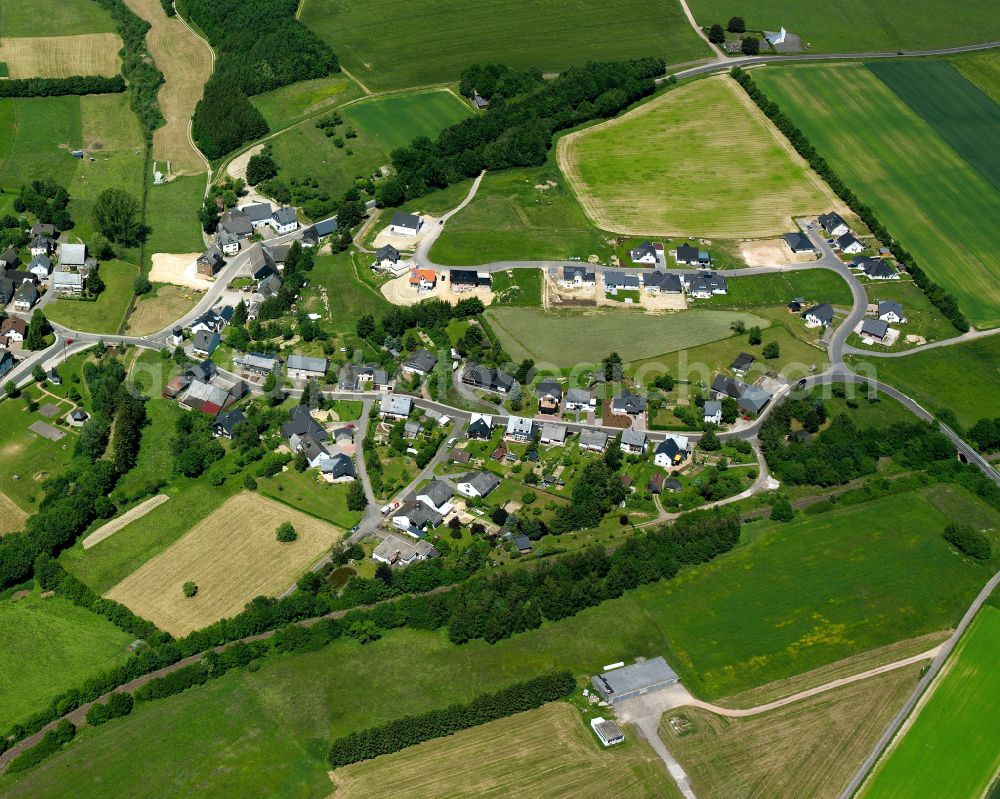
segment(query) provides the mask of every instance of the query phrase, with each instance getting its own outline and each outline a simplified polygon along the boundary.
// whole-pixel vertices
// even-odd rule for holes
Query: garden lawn
[[[150,253],[188,253],[202,251],[205,247],[198,215],[205,189],[205,176],[180,176],[168,183],[150,186],[147,203],[147,222],[152,227],[146,250]]]
[[[591,255],[597,255],[605,262],[613,252],[607,234],[601,232],[588,220],[567,181],[551,161],[543,167],[487,172],[475,197],[469,205],[450,219],[432,248],[431,255],[435,262],[450,265],[474,265],[495,261],[581,258],[585,261]],[[456,205],[462,198],[457,196],[449,207]]]
[[[767,320],[749,313],[733,311],[692,310],[666,315],[645,314],[637,310],[560,311],[496,306],[488,309],[486,315],[498,339],[515,362],[530,357],[538,363],[561,368],[596,363],[613,349],[626,361],[648,358],[664,353],[680,350],[731,336],[730,323],[740,319],[749,327],[755,325],[767,328]]]
[[[1000,395],[1000,372],[997,368],[1000,357],[1000,337],[992,336],[978,340],[916,353],[898,358],[867,358],[853,355],[850,360],[853,367],[863,364],[881,381],[895,386],[932,413],[947,409],[955,413],[960,424],[967,428],[983,417],[993,418],[998,415],[995,398]]]
[[[12,723],[22,720],[45,706],[52,698],[97,672],[126,659],[131,638],[109,622],[61,597],[42,599],[37,591],[17,602],[9,598],[0,600],[0,730],[7,731]]]
[[[985,796],[1000,768],[1000,749],[995,745],[1000,738],[1000,672],[996,668],[996,654],[1000,645],[1000,609],[988,604],[980,611],[933,687],[933,692],[888,755],[884,756],[860,796],[866,799],[904,799],[918,795],[925,799],[944,799]]]
[[[542,271],[537,269],[518,269],[513,271],[513,276],[509,276],[506,272],[492,273],[492,291],[496,294],[492,304],[517,307],[532,307],[536,308],[542,306]]]
[[[290,469],[271,478],[262,478],[257,481],[260,494],[276,500],[300,511],[330,522],[348,530],[361,520],[363,513],[348,510],[347,499],[352,483],[330,484],[320,478],[318,470],[312,469],[301,473]]]
[[[710,51],[691,29],[676,0],[614,0],[610,2],[555,0],[508,0],[498,3],[447,1],[411,14],[400,14],[398,3],[388,0],[348,0],[336,3],[306,0],[300,14],[301,20],[332,46],[349,72],[372,90],[415,86],[456,81],[461,71],[473,63],[498,62],[520,70],[536,66],[544,72],[556,72],[591,61],[606,61],[658,55],[670,65],[710,56]]]
[[[786,305],[797,297],[805,298],[808,304],[830,303],[834,305],[850,306],[853,300],[850,288],[842,277],[832,270],[819,268],[797,271],[728,278],[728,294],[717,295],[705,300],[692,300],[691,304],[696,307],[711,307],[716,306],[751,309],[767,305]]]
[[[891,327],[900,330],[900,334],[895,345],[891,348],[877,346],[872,349],[889,349],[893,351],[908,349],[914,345],[906,342],[906,335],[920,335],[928,342],[947,339],[958,335],[958,331],[954,327],[929,300],[924,292],[904,274],[900,280],[882,281],[863,281],[870,303],[877,303],[882,300],[895,300],[902,305],[907,322],[903,323],[892,323]]]
[[[955,296],[970,321],[979,328],[1000,325],[1000,254],[991,231],[1000,215],[1000,192],[865,66],[854,64],[796,67],[773,67],[754,73],[761,87],[797,124],[845,182],[876,212],[891,234],[900,240],[926,272]],[[982,131],[982,123],[970,118],[966,124]],[[960,247],[942,246],[942,242],[961,242]],[[841,111],[850,106],[850,114]]]
[[[318,256],[309,277],[311,283],[327,287],[329,301],[329,318],[334,332],[355,334],[357,319],[366,314],[372,314],[377,320],[392,307],[378,289],[360,278],[350,250],[333,255]]]
[[[773,236],[796,228],[793,218],[842,207],[839,202],[730,76],[718,76],[699,80],[673,89],[625,115],[563,137],[558,143],[557,158],[589,218],[602,229],[638,236],[694,235],[732,239]],[[725,122],[705,124],[708,116]]]
[[[322,78],[303,81],[251,97],[250,102],[262,113],[271,131],[281,130],[303,120],[316,115],[325,109],[335,107],[362,96],[362,92],[356,83],[342,74],[338,74]]]
[[[0,36],[17,37],[74,35],[92,33],[116,32],[115,24],[110,15],[97,3],[92,0],[33,0],[29,2],[5,2],[0,5]]]
[[[1000,21],[988,10],[992,7],[986,0],[944,6],[939,0],[843,0],[817,14],[815,7],[792,0],[756,0],[752,5],[734,0],[690,0],[689,5],[699,25],[709,27],[716,22],[725,26],[731,15],[744,16],[748,29],[777,31],[782,27],[800,36],[803,46],[808,44],[812,52],[860,52],[895,51],[901,49],[930,49],[995,40],[1000,34]]]
[[[106,286],[105,290],[94,300],[60,298],[45,308],[47,319],[74,330],[96,333],[115,333],[119,332],[134,291],[133,284],[140,271],[137,266],[120,261],[107,261],[100,264],[99,273]]]

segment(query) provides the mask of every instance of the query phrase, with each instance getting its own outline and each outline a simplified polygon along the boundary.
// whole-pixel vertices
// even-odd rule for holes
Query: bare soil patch
[[[165,283],[197,289],[206,290],[212,286],[213,282],[199,275],[196,268],[196,260],[201,253],[180,254],[156,253],[152,255],[152,263],[149,275],[149,281],[156,283]]]
[[[250,159],[261,151],[265,145],[259,144],[234,157],[229,163],[226,170],[228,175],[235,179],[241,179],[245,180],[247,167]]]
[[[148,499],[127,511],[117,518],[110,521],[93,532],[82,541],[83,549],[89,549],[117,532],[130,523],[144,516],[156,507],[170,499],[169,495],[159,494]]]
[[[185,315],[199,300],[204,290],[195,290],[188,286],[159,286],[155,296],[142,299],[137,303],[129,320],[129,332],[135,335],[147,335],[164,329],[175,320]]]
[[[372,243],[372,247],[376,249],[387,245],[391,245],[401,251],[411,252],[415,250],[421,241],[433,230],[433,226],[438,224],[438,218],[424,214],[420,214],[423,223],[419,232],[416,236],[395,235],[389,232],[388,224],[379,232]],[[388,222],[389,217],[385,217]]]
[[[419,292],[409,285],[410,274],[408,272],[398,277],[385,283],[381,287],[381,291],[386,298],[394,304],[404,306],[413,305],[425,299],[434,298],[456,305],[460,300],[472,297],[478,297],[485,305],[489,305],[495,296],[489,288],[478,288],[461,291],[452,291],[449,281],[442,281],[440,273],[435,288],[429,291]]]
[[[94,33],[68,36],[9,38],[0,39],[0,61],[7,63],[10,78],[17,79],[38,77],[57,78],[84,75],[114,76],[120,71],[121,63],[118,53],[122,46],[121,38],[116,33]]]

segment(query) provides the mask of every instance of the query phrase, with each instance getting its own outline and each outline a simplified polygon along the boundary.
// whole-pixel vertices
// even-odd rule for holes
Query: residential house
[[[343,391],[380,390],[387,388],[390,384],[387,371],[376,365],[370,364],[347,364],[341,370],[338,382],[338,388]]]
[[[296,215],[295,208],[284,206],[273,211],[268,222],[277,235],[283,235],[294,231],[299,228],[299,224]]]
[[[656,264],[658,260],[658,253],[653,243],[649,241],[645,241],[630,251],[630,258],[633,263],[642,264]]]
[[[704,402],[703,413],[703,420],[704,424],[721,425],[722,421],[722,402],[715,400],[709,400]]]
[[[622,415],[637,416],[645,412],[647,407],[646,399],[640,395],[628,389],[623,389],[612,399],[611,410],[612,414],[617,415]]]
[[[412,268],[409,280],[409,286],[418,291],[428,291],[435,288],[437,281],[436,272],[432,269],[424,269]]]
[[[320,472],[322,476],[328,482],[337,484],[342,483],[351,482],[356,479],[356,474],[353,459],[344,453],[336,453],[332,457],[325,460],[320,463]]]
[[[707,299],[715,295],[723,295],[728,293],[728,284],[726,278],[719,273],[707,272],[684,276],[684,281],[687,288],[688,295],[693,298]]]
[[[33,257],[28,266],[28,271],[41,281],[49,277],[52,271],[52,261],[47,255],[41,254]]]
[[[287,357],[286,368],[287,376],[293,380],[324,379],[329,365],[328,359],[324,357],[310,357],[297,354],[292,354]]]
[[[683,285],[680,276],[672,273],[662,272],[654,272],[644,275],[644,285],[645,289],[648,293],[661,294],[680,294],[683,290]]]
[[[192,333],[203,331],[220,333],[232,318],[235,309],[227,304],[214,309],[210,309],[195,319],[190,328]]]
[[[207,330],[199,330],[194,334],[191,347],[193,354],[207,358],[211,356],[220,344],[221,340],[219,333]]]
[[[403,373],[407,378],[411,378],[415,375],[424,376],[430,375],[437,363],[437,358],[425,349],[420,349],[415,352],[402,364],[401,369]]]
[[[20,264],[20,260],[14,247],[10,247],[0,255],[0,271],[5,270],[13,269]]]
[[[532,550],[531,539],[525,535],[512,535],[509,531],[503,536],[507,539],[515,546],[521,554],[529,554]]]
[[[644,454],[647,442],[647,438],[645,432],[631,427],[622,431],[620,443],[620,449],[629,454]]]
[[[572,411],[587,410],[596,405],[596,399],[589,389],[575,388],[569,388],[565,395],[565,411]]]
[[[274,356],[260,354],[248,352],[233,359],[234,367],[240,370],[243,375],[250,375],[259,378],[265,378],[270,374],[277,374],[280,367],[280,359]]]
[[[500,478],[492,472],[486,471],[477,471],[466,474],[457,481],[456,488],[458,492],[464,496],[472,498],[483,498],[487,496],[500,485]]]
[[[0,324],[0,345],[9,348],[11,344],[23,342],[26,335],[28,325],[23,319],[16,317],[10,317],[3,320]]]
[[[64,243],[59,247],[59,259],[58,263],[61,270],[78,270],[86,264],[86,244]]]
[[[782,237],[794,254],[806,253],[811,254],[817,252],[810,238],[801,232],[786,233]]]
[[[700,268],[711,268],[711,257],[709,252],[686,244],[677,247],[674,252],[674,257],[677,264],[696,266]]]
[[[214,246],[209,248],[201,255],[197,258],[196,265],[196,270],[198,274],[210,277],[214,277],[225,265],[222,251],[218,247]]]
[[[375,252],[375,260],[371,268],[376,269],[391,271],[400,260],[400,254],[398,250],[390,244],[379,248]]]
[[[0,308],[5,307],[12,299],[16,288],[12,280],[0,273]]]
[[[422,502],[442,516],[447,515],[452,509],[451,499],[453,495],[450,486],[442,480],[436,479],[422,489],[418,489],[415,497],[418,502]]]
[[[492,279],[489,272],[479,272],[475,270],[451,269],[449,272],[449,280],[454,291],[461,291],[468,289],[483,287],[488,289],[492,284]]]
[[[184,338],[183,328],[179,325],[174,325],[168,338],[168,343],[175,347],[182,345]]]
[[[299,439],[296,450],[304,457],[309,468],[317,468],[324,462],[332,458],[333,454],[327,447],[325,442],[318,441],[309,436],[304,436]]]
[[[560,445],[564,444],[567,434],[567,429],[566,425],[547,422],[542,425],[540,435],[540,443],[548,445]]]
[[[504,372],[474,363],[470,363],[464,367],[462,374],[462,382],[475,388],[504,395],[510,392],[516,382],[512,376]]]
[[[786,307],[789,312],[795,314],[800,314],[802,310],[802,300],[797,299],[788,303]]]
[[[868,339],[881,342],[886,338],[888,331],[888,322],[878,319],[865,319],[862,324],[860,335],[864,339]]]
[[[304,405],[296,405],[289,413],[289,419],[280,426],[280,433],[289,443],[292,449],[297,449],[298,442],[305,437],[320,442],[329,440],[329,435],[325,428],[313,418],[308,407]]]
[[[218,227],[219,232],[226,234],[237,241],[237,251],[238,249],[238,242],[250,238],[254,231],[254,225],[249,216],[243,209],[230,209],[222,214]],[[220,247],[225,251],[224,243],[220,241]]]
[[[381,417],[392,419],[404,419],[409,417],[413,407],[413,401],[411,397],[393,394],[389,395],[384,393],[380,400],[379,413]]]
[[[879,258],[863,257],[855,259],[852,263],[852,268],[860,269],[867,278],[871,280],[900,280],[900,275],[885,259]]]
[[[658,444],[654,451],[654,464],[662,468],[676,468],[683,464],[689,454],[689,442],[686,436],[671,434]]]
[[[905,323],[906,319],[901,304],[892,300],[883,300],[878,303],[877,312],[877,319],[891,323]]]
[[[492,416],[474,413],[471,417],[469,426],[467,430],[467,434],[470,439],[487,440],[492,436],[493,421]]]
[[[219,229],[215,238],[216,244],[225,256],[233,256],[237,255],[239,251],[239,243],[240,239],[235,235],[225,230]]]
[[[818,216],[818,222],[829,237],[837,238],[851,231],[850,228],[838,213],[834,212]]]
[[[275,264],[280,269],[285,263],[292,246],[292,242],[276,243],[272,242],[262,242],[261,247]]]
[[[596,285],[596,273],[583,266],[568,265],[562,267],[562,278],[560,283],[567,287],[575,287],[588,286],[592,287]]]
[[[14,295],[13,301],[13,305],[16,311],[26,312],[32,309],[38,300],[38,290],[34,283],[30,281],[24,281],[18,288]]]
[[[825,303],[813,307],[805,311],[802,315],[807,327],[812,327],[829,326],[833,322],[835,314],[832,305]]]
[[[539,382],[536,388],[539,412],[549,414],[558,414],[561,406],[563,393],[561,385],[556,380],[550,379],[546,379]]]
[[[327,219],[316,223],[306,229],[303,233],[301,241],[303,247],[313,247],[318,246],[320,240],[334,233],[337,229],[337,224],[336,219]]]
[[[244,213],[249,221],[252,228],[255,231],[270,225],[272,216],[272,208],[270,203],[258,203],[246,205],[239,209]]]
[[[424,531],[428,528],[432,529],[440,525],[444,517],[429,505],[411,498],[404,503],[394,515],[392,519],[394,526],[412,536],[418,538],[424,535]]]
[[[606,293],[616,294],[619,291],[637,291],[640,287],[640,281],[638,275],[627,274],[621,271],[607,270],[603,274],[604,289]]]
[[[525,442],[529,441],[533,435],[533,424],[531,419],[514,416],[509,416],[507,424],[505,437],[514,441]]]
[[[215,378],[218,373],[218,368],[214,362],[207,358],[185,370],[192,378],[208,382]]]
[[[864,251],[864,245],[856,239],[852,233],[847,233],[836,239],[835,246],[846,254],[856,254]]]
[[[70,272],[58,270],[53,273],[52,282],[53,289],[57,294],[64,295],[77,295],[82,294],[84,281],[83,276],[78,272]]]
[[[413,542],[404,540],[392,534],[388,534],[374,550],[372,556],[373,560],[398,568],[407,566],[416,561],[432,559],[438,556],[437,550],[429,542],[418,540]]]
[[[736,400],[740,409],[747,413],[757,414],[770,402],[772,395],[765,389],[745,383],[739,380],[720,374],[715,377],[711,386],[711,390],[717,398],[729,396]]]
[[[214,437],[219,437],[227,439],[232,439],[236,426],[246,422],[246,417],[242,411],[238,409],[233,409],[217,414],[212,423],[212,429]]]
[[[408,236],[413,236],[417,235],[422,225],[422,221],[420,217],[416,215],[407,213],[400,211],[396,211],[393,216],[390,225],[390,232],[395,235]]]
[[[249,387],[241,381],[228,389],[221,386],[199,380],[191,380],[186,393],[178,400],[182,406],[208,414],[214,417],[240,399],[249,392]]]
[[[729,368],[739,377],[745,377],[755,359],[752,354],[741,352],[736,357]]]
[[[608,440],[608,435],[601,430],[591,429],[585,429],[580,432],[579,444],[580,448],[585,450],[602,452],[606,448]]]
[[[16,361],[12,353],[7,349],[0,348],[0,377],[7,375],[12,370],[16,364]]]
[[[39,235],[34,237],[31,241],[29,247],[30,253],[33,258],[37,256],[46,256],[50,255],[54,248],[54,242],[48,237]]]
[[[31,226],[29,233],[32,237],[37,236],[44,236],[50,238],[54,238],[55,234],[55,230],[54,225],[45,223],[39,223]]]

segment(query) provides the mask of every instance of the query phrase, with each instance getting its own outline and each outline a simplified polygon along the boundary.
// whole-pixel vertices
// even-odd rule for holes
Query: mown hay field
[[[494,62],[520,69],[538,67],[544,72],[554,72],[591,61],[604,61],[645,56],[662,56],[670,65],[711,56],[708,46],[690,29],[677,0],[503,0],[488,3],[481,0],[444,0],[428,7],[410,7],[403,13],[397,0],[306,0],[300,9],[300,19],[333,47],[347,70],[372,90],[408,87],[455,81],[468,64]]]
[[[760,238],[797,229],[792,218],[843,207],[828,187],[818,178],[731,78],[721,75],[680,86],[620,117],[563,137],[557,145],[558,160],[591,220],[600,228],[630,235],[693,235],[726,238]]]
[[[874,212],[931,277],[956,296],[963,311],[977,328],[1000,325],[1000,254],[993,234],[1000,215],[1000,192],[870,70],[861,64],[768,68],[753,72],[761,87],[802,130],[840,176]],[[963,123],[982,132],[982,121],[969,117]],[[989,144],[995,141],[1000,132],[996,129]]]
[[[915,685],[923,664],[914,664],[826,692],[758,716],[730,719],[699,708],[680,708],[664,715],[659,734],[690,777],[698,797],[740,797],[744,799],[770,799],[774,797],[809,797],[813,799],[835,799]],[[679,736],[668,722],[676,718],[692,722],[691,731]]]
[[[115,31],[115,24],[109,13],[94,0],[5,0],[0,6],[0,36],[27,37],[71,35],[111,32]]]
[[[160,627],[178,636],[239,612],[256,596],[277,594],[292,584],[299,575],[341,537],[342,530],[274,501],[249,493],[240,493],[196,524],[186,535],[108,591],[107,596],[124,604],[140,615],[153,621]],[[287,544],[276,542],[275,529],[285,521],[291,522],[298,534],[298,540]],[[198,593],[193,599],[183,596],[182,587],[187,580],[198,584]]]
[[[990,604],[984,606],[968,630],[929,697],[917,712],[911,725],[877,767],[861,795],[865,799],[906,799],[917,796],[927,799],[944,799],[985,796],[1000,766],[1000,671],[996,667],[997,652],[1000,648],[1000,609]]]
[[[747,327],[757,325],[765,329],[769,324],[767,320],[749,313],[734,311],[691,310],[678,313],[648,314],[635,310],[546,311],[542,309],[496,306],[487,310],[488,320],[509,355],[517,362],[525,358],[561,368],[597,363],[614,348],[625,361],[648,358],[726,338],[732,335],[730,324],[741,319]]]
[[[556,703],[493,722],[334,771],[331,776],[336,788],[330,799],[379,799],[388,795],[400,799],[443,799],[462,796],[518,799],[597,799],[611,795],[625,799],[676,796],[676,790],[660,761],[645,742],[627,728],[625,743],[604,750],[579,711],[569,704]]]
[[[115,76],[120,70],[120,58],[118,54],[122,46],[121,38],[116,33],[95,33],[69,36],[57,36],[10,38],[0,38],[0,61],[6,62],[10,78],[15,79],[40,77],[47,78],[57,78],[84,75]]]

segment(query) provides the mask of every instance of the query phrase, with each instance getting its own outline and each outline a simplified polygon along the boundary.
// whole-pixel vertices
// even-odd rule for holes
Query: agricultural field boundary
[[[108,538],[129,524],[144,516],[156,507],[170,499],[170,495],[160,494],[148,499],[116,518],[102,526],[82,540],[83,549],[89,549]]]

